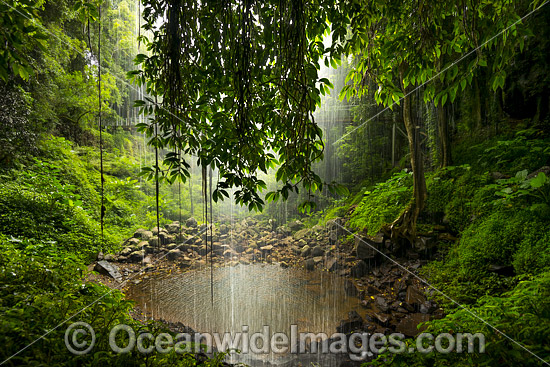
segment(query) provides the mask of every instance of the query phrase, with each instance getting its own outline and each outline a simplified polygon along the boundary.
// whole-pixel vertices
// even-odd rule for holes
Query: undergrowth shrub
[[[456,163],[460,164],[465,163],[470,163],[477,173],[499,171],[506,174],[513,174],[518,171],[525,169],[531,172],[545,165],[550,165],[550,144],[549,139],[540,139],[541,132],[534,129],[519,130],[513,135],[496,137],[487,140],[479,144],[472,145],[470,140],[466,140],[455,148],[453,153]]]
[[[88,215],[82,208],[53,200],[45,194],[18,187],[14,184],[5,184],[0,187],[0,233],[18,239],[33,239],[55,243],[61,249],[89,259],[100,250],[107,251],[114,248],[115,240],[108,237],[104,243],[101,239],[99,224]]]
[[[109,345],[109,333],[114,326],[121,324],[129,325],[137,335],[142,332],[151,332],[154,336],[167,331],[162,324],[151,322],[144,324],[132,319],[129,313],[133,303],[124,299],[124,295],[118,290],[114,290],[102,285],[90,282],[84,283],[84,279],[86,268],[75,255],[61,250],[52,243],[37,241],[10,241],[4,236],[0,236],[0,310],[2,316],[0,320],[0,358],[5,366],[79,366],[83,365],[104,366],[163,366],[167,365],[182,366],[197,366],[196,360],[191,354],[170,352],[166,354],[160,353],[146,354],[140,353],[135,347],[131,352],[119,354],[112,351]],[[97,341],[89,353],[81,355],[72,354],[65,345],[65,331],[72,322],[85,322],[93,328]],[[129,343],[126,333],[117,333],[116,345],[125,346]],[[220,359],[212,359],[202,365],[206,366],[221,366]]]
[[[550,272],[544,272],[536,277],[521,282],[510,291],[498,296],[484,296],[472,307],[457,309],[442,319],[429,321],[426,332],[436,335],[443,333],[458,333],[483,334],[485,338],[485,353],[479,353],[479,343],[475,343],[474,353],[460,353],[452,352],[447,354],[435,352],[424,354],[418,353],[382,354],[374,365],[409,366],[493,366],[497,365],[510,366],[542,366],[543,364],[539,358],[550,361],[550,346],[546,342],[550,337]],[[413,339],[407,339],[406,344],[411,347],[415,346]],[[468,349],[465,338],[462,345],[464,350]],[[532,354],[525,350],[522,346],[528,349]]]

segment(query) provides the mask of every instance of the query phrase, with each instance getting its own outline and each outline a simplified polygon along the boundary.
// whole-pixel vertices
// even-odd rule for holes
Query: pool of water
[[[211,293],[210,278],[210,269],[206,269],[179,274],[158,275],[130,287],[127,292],[128,298],[135,300],[138,306],[152,317],[173,322],[180,322],[202,333],[240,333],[250,336],[257,332],[266,334],[266,326],[270,337],[275,333],[283,333],[288,336],[290,349],[293,335],[309,332],[317,334],[323,333],[330,337],[334,333],[341,320],[346,319],[349,312],[360,309],[358,298],[346,296],[344,288],[345,279],[332,273],[319,271],[308,271],[296,268],[283,268],[275,264],[255,264],[220,267],[213,270],[213,299]],[[274,364],[291,366],[322,359],[322,366],[339,365],[335,356],[304,355],[268,352],[241,354],[233,357],[233,361],[238,360],[251,365]],[[257,337],[256,346],[261,344],[261,337]],[[243,349],[241,343],[238,348]]]

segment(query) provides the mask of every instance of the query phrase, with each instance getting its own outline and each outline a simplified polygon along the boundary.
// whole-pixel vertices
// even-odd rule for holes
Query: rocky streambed
[[[103,282],[118,282],[127,281],[127,285],[135,285],[148,279],[166,275],[204,269],[211,265],[215,267],[244,265],[262,263],[274,264],[282,268],[304,268],[308,271],[325,271],[335,273],[344,280],[341,284],[347,297],[355,297],[362,306],[346,315],[341,315],[335,331],[345,333],[361,331],[385,333],[398,332],[411,337],[416,335],[422,330],[417,327],[421,323],[444,315],[436,303],[427,299],[430,292],[416,276],[418,270],[436,250],[439,242],[455,240],[441,228],[436,228],[433,232],[420,236],[413,248],[393,243],[381,233],[373,237],[362,234],[351,234],[345,227],[346,221],[342,218],[331,220],[323,227],[318,225],[308,229],[299,221],[276,227],[269,221],[260,222],[254,219],[245,219],[231,226],[223,223],[212,227],[212,233],[192,217],[184,223],[174,222],[162,228],[140,229],[124,243],[123,250],[117,254],[100,254],[94,267],[103,277]],[[142,317],[153,317],[145,313]]]

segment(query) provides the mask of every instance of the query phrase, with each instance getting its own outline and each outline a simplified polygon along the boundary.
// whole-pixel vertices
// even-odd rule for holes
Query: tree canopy
[[[145,29],[152,32],[152,38],[141,37],[151,55],[140,54],[136,60],[141,70],[132,73],[137,82],[146,86],[151,99],[137,103],[144,112],[155,117],[139,127],[151,137],[154,146],[172,151],[163,161],[167,169],[164,176],[171,181],[189,176],[188,165],[182,158],[181,153],[197,156],[200,164],[218,169],[220,178],[214,194],[214,201],[228,195],[227,189],[236,187],[235,200],[251,209],[262,209],[264,202],[257,192],[266,186],[255,173],[277,167],[277,180],[283,184],[279,191],[267,194],[267,200],[285,198],[301,184],[304,189],[314,191],[324,185],[319,176],[312,171],[311,164],[323,156],[322,131],[314,120],[313,113],[321,98],[332,86],[329,80],[318,77],[319,62],[335,53],[334,48],[325,48],[322,37],[329,33],[329,22],[340,23],[341,14],[333,3],[325,0],[309,1],[200,1],[144,1]]]

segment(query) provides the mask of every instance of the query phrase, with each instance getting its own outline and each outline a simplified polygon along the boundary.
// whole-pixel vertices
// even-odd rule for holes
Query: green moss
[[[365,191],[362,199],[353,213],[349,222],[351,227],[367,231],[367,233],[372,235],[379,231],[383,225],[392,221],[405,209],[412,195],[412,177],[410,173],[403,172],[394,175],[393,177],[385,182],[376,185],[372,191]]]
[[[443,260],[433,262],[427,265],[423,271],[433,284],[456,301],[463,303],[472,303],[485,294],[498,294],[510,288],[516,281],[516,277],[506,277],[490,272],[489,265],[513,266],[516,273],[521,276],[539,274],[550,267],[550,236],[549,217],[541,214],[541,210],[538,205],[526,208],[504,208],[496,209],[490,214],[478,219],[464,230],[460,242],[450,249]],[[446,299],[441,297],[440,301],[450,307],[455,306]]]
[[[486,187],[491,181],[489,174],[477,174],[469,171],[454,180],[453,185],[454,189],[447,197],[448,201],[445,207],[445,219],[451,230],[458,232],[462,231],[474,220],[484,215],[492,210],[492,202],[495,198],[493,189]]]
[[[459,249],[460,269],[462,274],[466,276],[476,269],[485,269],[491,264],[507,265],[511,263],[512,257],[517,250],[517,246],[521,241],[526,230],[531,230],[529,220],[524,216],[523,212],[508,211],[498,211],[476,222],[465,230],[459,244]]]

